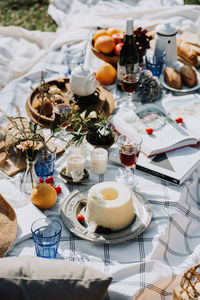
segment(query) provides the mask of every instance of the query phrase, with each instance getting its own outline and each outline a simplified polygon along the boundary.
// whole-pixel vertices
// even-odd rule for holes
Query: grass
[[[29,30],[37,30],[54,32],[57,28],[57,26],[53,19],[48,15],[48,9],[49,1],[47,0],[0,0],[0,26],[9,26],[13,25],[22,27]]]
[[[53,32],[57,30],[57,26],[53,19],[48,15],[48,10],[49,0],[0,0],[0,26],[9,26],[13,25],[22,27],[29,30],[36,30]],[[193,4],[200,5],[200,0],[185,0],[184,3],[187,4]]]

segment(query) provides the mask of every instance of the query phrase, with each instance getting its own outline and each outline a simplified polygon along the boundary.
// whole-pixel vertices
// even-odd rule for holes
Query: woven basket
[[[94,55],[100,59],[106,62],[111,64],[115,67],[117,66],[118,58],[118,56],[110,55],[108,55],[104,54],[95,48],[94,47],[94,41],[92,38],[91,43],[91,49]]]
[[[181,280],[180,285],[179,287],[174,290],[173,295],[173,300],[189,300],[200,299],[200,264],[197,265],[191,268],[186,272],[184,274]]]

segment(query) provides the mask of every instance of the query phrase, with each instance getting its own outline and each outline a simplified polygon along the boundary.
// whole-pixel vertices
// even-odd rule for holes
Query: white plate
[[[181,89],[176,89],[169,86],[166,82],[164,78],[164,74],[162,73],[159,78],[161,85],[165,88],[171,91],[179,93],[188,93],[198,90],[200,87],[200,75],[197,71],[196,74],[197,72],[197,77],[198,81],[197,85],[191,88],[184,85],[183,84]]]
[[[140,194],[134,191],[133,192],[133,198],[136,216],[132,222],[129,226],[121,230],[113,232],[109,234],[103,234],[95,233],[88,231],[88,225],[85,221],[84,224],[79,223],[77,219],[77,215],[81,212],[84,216],[85,210],[85,206],[79,202],[79,193],[78,191],[73,194],[68,196],[63,203],[61,211],[61,217],[63,222],[68,229],[74,234],[79,237],[93,242],[97,244],[112,244],[121,243],[134,238],[146,230],[151,220],[152,216],[152,212],[151,207],[148,201]]]

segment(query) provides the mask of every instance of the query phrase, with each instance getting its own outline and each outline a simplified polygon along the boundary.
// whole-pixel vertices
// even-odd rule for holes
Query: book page
[[[131,134],[135,133],[139,134],[143,138],[142,149],[148,156],[168,151],[188,145],[195,144],[199,141],[191,135],[181,126],[175,122],[166,115],[164,111],[152,104],[147,104],[136,110],[136,114],[132,111],[125,110],[121,110],[114,116],[113,121],[114,125],[121,133],[126,134],[131,138]],[[153,128],[153,133],[149,135],[146,131],[147,128]]]
[[[200,114],[200,97],[196,95],[184,95],[186,96],[176,97],[172,97],[172,96],[163,100],[162,103],[163,106],[166,111],[173,120],[175,120],[180,117],[183,119],[183,125],[182,123],[183,128],[187,130],[191,134],[196,137],[200,140],[200,132],[199,128]]]

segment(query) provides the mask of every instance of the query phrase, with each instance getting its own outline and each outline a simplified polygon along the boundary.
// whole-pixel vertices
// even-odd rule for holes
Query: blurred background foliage
[[[53,32],[57,30],[57,26],[53,19],[48,15],[49,0],[0,0],[0,26],[9,26],[13,25],[22,27],[29,30],[36,30]],[[185,0],[184,3],[187,4],[193,4],[200,5],[200,0]]]

